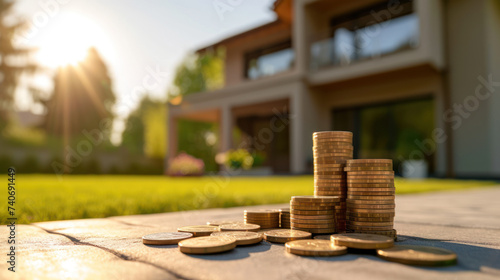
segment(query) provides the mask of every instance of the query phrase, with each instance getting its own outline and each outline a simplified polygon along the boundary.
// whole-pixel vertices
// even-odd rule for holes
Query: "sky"
[[[230,36],[274,20],[275,16],[271,9],[273,0],[45,0],[19,0],[15,7],[16,12],[30,23],[30,28],[18,37],[19,44],[38,48],[35,59],[51,70],[62,64],[74,63],[83,56],[88,47],[95,46],[108,67],[117,99],[116,113],[122,119],[135,108],[143,93],[147,91],[153,98],[164,99],[177,65],[182,62],[183,58],[190,52]],[[16,105],[19,110],[31,110],[36,113],[41,112],[40,108],[33,106],[28,93],[22,88],[16,93]],[[41,75],[30,81],[45,89],[51,89],[50,70],[48,75]],[[119,141],[117,134],[123,127],[123,121],[116,121],[114,140]]]

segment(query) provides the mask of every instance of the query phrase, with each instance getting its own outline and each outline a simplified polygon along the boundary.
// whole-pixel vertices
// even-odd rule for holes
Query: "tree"
[[[122,135],[122,145],[133,153],[145,155],[151,158],[162,158],[165,156],[166,142],[166,126],[165,122],[166,116],[166,106],[164,102],[156,101],[152,100],[146,95],[141,101],[137,109],[129,115],[126,121],[126,128]]]
[[[13,107],[13,98],[21,73],[31,73],[38,69],[37,65],[31,62],[29,56],[33,51],[33,49],[23,48],[16,45],[14,41],[16,34],[23,29],[25,23],[18,19],[13,21],[14,17],[12,13],[12,9],[15,2],[11,0],[0,0],[0,130],[8,123],[10,113]]]
[[[58,136],[63,136],[74,137],[82,134],[83,130],[99,129],[102,121],[106,120],[110,121],[113,117],[112,111],[112,107],[115,101],[115,96],[112,90],[112,82],[105,64],[102,60],[96,49],[92,48],[88,51],[86,59],[76,65],[70,65],[58,68],[54,78],[54,91],[50,98],[44,102],[47,110],[44,126],[48,133]]]

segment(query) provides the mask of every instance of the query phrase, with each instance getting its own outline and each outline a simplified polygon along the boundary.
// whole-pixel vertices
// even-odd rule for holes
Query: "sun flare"
[[[70,64],[76,64],[84,59],[89,48],[98,44],[98,36],[100,32],[99,28],[90,20],[81,16],[72,13],[61,18],[59,22],[55,23],[47,33],[42,42],[38,54],[38,59],[43,65],[54,68]]]

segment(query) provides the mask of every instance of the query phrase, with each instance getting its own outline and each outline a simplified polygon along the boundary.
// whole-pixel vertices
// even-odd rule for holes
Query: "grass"
[[[18,218],[18,223],[26,223],[55,220],[107,217],[111,216],[154,213],[220,207],[229,207],[247,205],[282,203],[287,203],[292,195],[313,195],[313,176],[268,177],[260,178],[238,178],[214,177],[182,178],[172,178],[161,176],[78,176],[66,175],[60,182],[55,175],[17,175],[16,184],[16,214]],[[463,189],[494,185],[494,182],[431,179],[420,181],[412,181],[401,179],[396,179],[396,193],[402,194]],[[1,224],[6,224],[7,215],[6,211],[1,211],[0,216]],[[1,200],[7,202],[6,192],[2,192]]]

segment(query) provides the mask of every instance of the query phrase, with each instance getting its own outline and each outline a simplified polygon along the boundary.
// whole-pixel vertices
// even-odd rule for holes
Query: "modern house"
[[[266,152],[267,164],[277,173],[306,173],[312,171],[312,132],[324,130],[349,130],[354,132],[355,158],[393,158],[398,164],[406,159],[423,159],[427,161],[431,173],[437,176],[488,177],[500,178],[500,0],[403,0],[395,1],[365,0],[277,0],[273,7],[277,17],[275,21],[220,41],[199,51],[221,46],[225,48],[225,85],[222,89],[189,95],[178,105],[169,105],[168,143],[170,156],[174,156],[177,150],[177,123],[181,118],[219,123],[219,151],[240,147]]]

